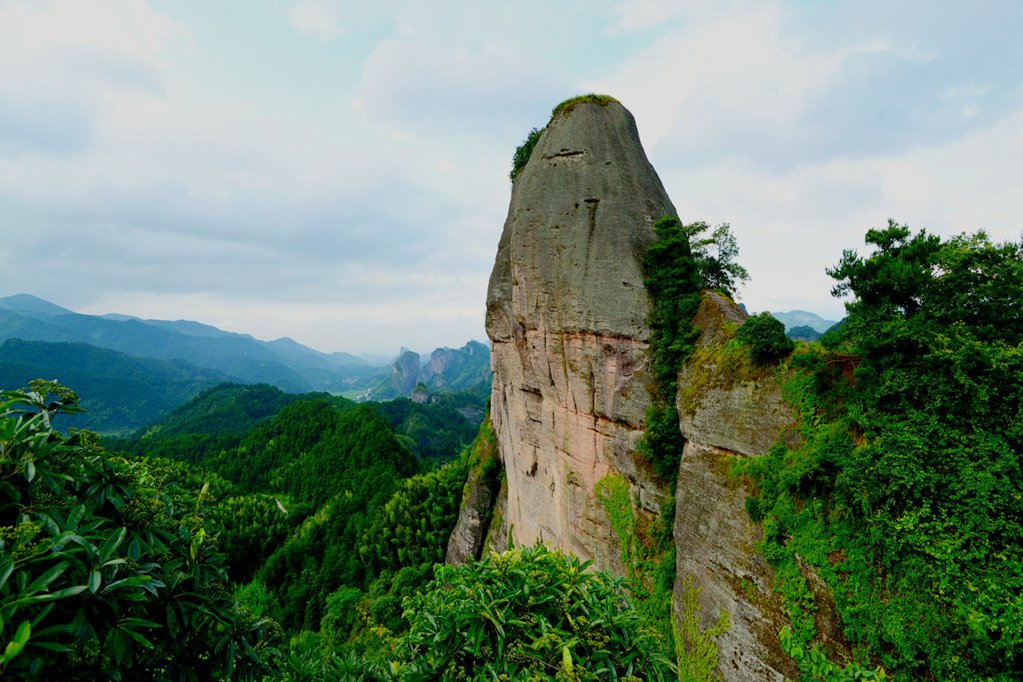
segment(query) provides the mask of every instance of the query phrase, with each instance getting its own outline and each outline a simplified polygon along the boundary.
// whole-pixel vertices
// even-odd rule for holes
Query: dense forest
[[[62,421],[80,409],[76,393],[53,382],[36,382],[24,390],[2,392],[0,408],[0,671],[18,679],[564,679],[713,679],[713,633],[696,630],[683,602],[680,624],[666,627],[665,592],[637,573],[616,579],[543,547],[515,548],[457,568],[442,565],[466,480],[497,461],[483,399],[470,393],[362,404],[325,393],[288,394],[269,386],[217,385],[128,439],[103,441]],[[784,377],[786,398],[801,411],[801,438],[736,466],[730,474],[750,485],[749,516],[764,525],[763,546],[792,625],[778,637],[809,679],[1011,680],[1023,666],[1023,413],[1023,244],[993,244],[982,232],[945,240],[892,223],[867,233],[868,255],[847,251],[830,271],[835,295],[850,295],[847,320],[815,342],[793,342],[770,316],[753,316],[739,327],[727,350]],[[659,223],[660,243],[646,263],[656,305],[654,361],[666,400],[656,404],[647,455],[666,478],[678,463],[679,439],[670,432],[675,373],[696,333],[688,322],[701,286],[727,291],[746,274],[727,258],[709,264],[697,240],[706,227]],[[827,585],[855,660],[834,662],[819,648],[814,601],[799,564],[808,563]],[[616,498],[611,481],[599,494],[610,506]]]

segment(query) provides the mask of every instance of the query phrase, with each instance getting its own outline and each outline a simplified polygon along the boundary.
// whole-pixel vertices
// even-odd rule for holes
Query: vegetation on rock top
[[[578,104],[591,103],[606,106],[612,103],[616,103],[620,104],[619,100],[611,96],[592,93],[589,93],[564,100],[552,109],[551,121],[559,115],[568,115]]]

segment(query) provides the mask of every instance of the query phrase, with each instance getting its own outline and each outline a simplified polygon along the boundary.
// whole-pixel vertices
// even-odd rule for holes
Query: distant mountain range
[[[427,362],[422,362],[419,354],[405,348],[390,368],[390,376],[376,384],[367,394],[370,399],[381,400],[410,395],[415,401],[422,401],[432,392],[482,391],[489,395],[491,377],[489,348],[482,343],[471,341],[460,349],[440,348],[434,350]]]
[[[378,399],[412,395],[410,391],[374,391],[376,387],[389,386],[393,368],[386,362],[375,364],[349,353],[321,353],[286,337],[268,342],[193,321],[148,320],[124,315],[83,315],[28,294],[19,294],[0,299],[0,388],[17,388],[36,378],[57,379],[77,391],[91,412],[80,420],[89,428],[104,431],[123,431],[141,427],[210,386],[227,381],[243,384],[269,384],[291,393],[319,391]],[[463,350],[437,349],[448,361],[440,381],[425,382],[429,390],[452,392],[477,388],[482,381],[489,392],[489,348],[473,341]],[[459,360],[464,355],[472,367],[462,372]],[[444,381],[449,375],[462,380]],[[482,362],[486,372],[477,371]]]
[[[268,342],[258,340],[246,334],[231,333],[193,321],[146,320],[122,315],[95,316],[79,314],[30,295],[20,294],[0,299],[0,341],[12,338],[33,341],[83,343],[139,357],[184,361],[203,368],[215,370],[244,383],[268,383],[289,392],[326,391],[342,391],[352,386],[352,380],[378,374],[381,370],[348,353],[324,354],[286,338]]]
[[[838,321],[828,320],[814,313],[800,310],[794,310],[786,312],[771,312],[771,315],[783,323],[787,331],[793,328],[805,326],[811,328],[817,332],[822,334],[837,323]]]

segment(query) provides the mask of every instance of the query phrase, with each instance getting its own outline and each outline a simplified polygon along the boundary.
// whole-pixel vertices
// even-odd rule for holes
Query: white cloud
[[[483,298],[508,202],[508,164],[514,146],[563,98],[595,89],[617,96],[634,112],[649,155],[685,220],[731,221],[754,281],[743,299],[753,308],[837,311],[823,269],[889,217],[940,232],[987,227],[999,238],[1017,237],[1008,226],[1023,210],[1011,189],[1021,186],[1021,93],[1011,21],[941,6],[923,16],[896,3],[834,4],[639,1],[626,3],[469,3],[452,0],[309,0],[252,7],[252,22],[230,26],[236,41],[210,43],[230,18],[168,2],[162,14],[141,0],[8,2],[0,3],[0,265],[6,285],[93,312],[119,311],[150,317],[191,317],[269,338],[288,335],[326,350],[396,350],[396,346],[458,345],[482,333]],[[282,53],[264,53],[269,40]]]
[[[434,135],[477,134],[522,125],[521,121],[532,111],[544,111],[571,89],[569,74],[563,69],[523,51],[521,46],[500,43],[458,46],[448,43],[443,35],[393,37],[379,44],[366,61],[358,94],[359,101],[367,113],[383,123],[405,130],[429,131]]]
[[[345,28],[341,22],[341,8],[338,2],[328,2],[321,0],[301,0],[289,11],[289,22],[293,29],[299,33],[321,40],[329,40],[337,38],[345,33]]]
[[[898,153],[919,144],[942,144],[992,124],[1021,105],[1018,72],[1005,68],[1006,61],[1023,58],[1023,50],[1010,39],[1012,20],[988,16],[982,21],[966,7],[940,21],[921,22],[912,12],[876,11],[877,22],[866,24],[862,16],[878,9],[866,7],[852,18],[847,6],[827,6],[813,10],[791,3],[730,3],[694,22],[669,23],[649,46],[591,83],[594,89],[617,94],[637,116],[645,141],[690,164],[701,165],[731,155],[770,168],[785,169],[798,164],[822,162],[832,157]],[[981,24],[987,32],[950,34],[956,23]],[[1016,25],[1023,24],[1023,12],[1016,11]]]

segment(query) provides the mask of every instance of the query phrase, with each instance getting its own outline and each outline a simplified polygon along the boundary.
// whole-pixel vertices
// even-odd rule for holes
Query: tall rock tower
[[[503,520],[516,544],[530,544],[538,540],[594,561],[598,567],[621,571],[618,543],[593,489],[608,474],[619,474],[630,483],[632,495],[649,512],[657,512],[663,495],[645,471],[637,468],[635,455],[649,401],[647,361],[649,299],[643,283],[642,258],[653,236],[652,222],[676,211],[642,148],[634,118],[621,104],[609,98],[590,97],[571,100],[556,111],[516,181],[488,292],[486,328],[492,343],[493,390],[491,415],[508,481]]]
[[[650,402],[648,358],[650,300],[643,282],[642,263],[658,217],[676,212],[642,148],[632,114],[611,98],[589,96],[564,103],[554,114],[517,179],[489,287],[486,325],[492,344],[492,424],[507,482],[490,512],[491,491],[471,476],[459,523],[449,545],[448,560],[456,563],[478,555],[485,544],[499,550],[508,536],[519,546],[539,541],[593,561],[597,567],[624,574],[619,542],[598,493],[602,479],[612,475],[616,491],[626,481],[633,513],[655,515],[670,494],[670,485],[658,484],[637,452]],[[720,676],[727,681],[782,680],[799,675],[795,663],[779,649],[778,633],[787,620],[772,586],[772,569],[755,549],[763,530],[745,512],[745,488],[725,475],[730,460],[763,455],[777,436],[796,437],[795,414],[783,399],[774,368],[720,369],[716,359],[746,315],[731,301],[707,291],[693,323],[701,330],[697,353],[684,364],[679,379],[680,433],[686,440],[675,493],[676,615],[690,588],[698,589],[700,627],[709,629],[724,610],[732,625],[717,640]]]

